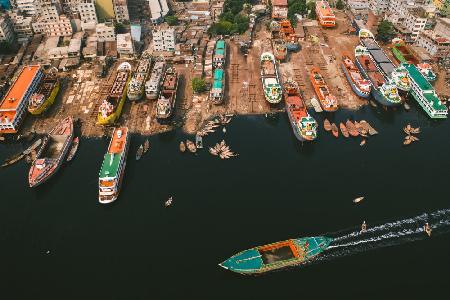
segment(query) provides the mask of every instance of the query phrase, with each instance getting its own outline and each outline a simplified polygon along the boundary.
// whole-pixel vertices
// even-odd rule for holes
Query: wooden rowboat
[[[349,137],[349,133],[345,125],[341,122],[339,125],[341,131],[343,136],[347,138]]]
[[[332,126],[332,133],[337,139],[339,135],[339,131],[338,128],[335,123],[332,123],[331,128]]]
[[[327,131],[331,131],[332,129],[332,127],[330,121],[327,119],[325,119],[324,122],[324,129]]]

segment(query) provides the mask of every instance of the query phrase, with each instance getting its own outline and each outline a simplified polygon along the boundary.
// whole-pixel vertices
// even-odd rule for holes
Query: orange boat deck
[[[108,153],[112,153],[116,154],[118,153],[122,153],[126,144],[126,140],[128,132],[128,129],[125,127],[120,127],[122,128],[117,128],[114,132],[114,134],[108,150]],[[118,131],[119,130],[123,131],[119,139],[118,133],[117,135]]]

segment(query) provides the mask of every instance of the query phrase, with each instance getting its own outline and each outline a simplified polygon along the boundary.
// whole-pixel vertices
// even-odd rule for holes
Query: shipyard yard
[[[156,118],[156,100],[126,101],[121,115],[115,124],[128,126],[131,132],[143,135],[152,135],[172,130],[181,126],[186,133],[195,134],[211,117],[221,114],[247,115],[252,114],[264,114],[284,111],[284,104],[271,105],[265,100],[260,77],[260,54],[271,50],[271,35],[268,25],[271,18],[264,17],[257,20],[254,28],[252,45],[245,56],[240,50],[241,39],[237,36],[226,39],[227,51],[225,75],[224,102],[218,106],[209,101],[209,92],[194,94],[190,83],[196,75],[192,63],[174,64],[180,75],[179,87],[177,93],[175,115],[170,123],[161,125]],[[288,53],[286,61],[279,63],[280,81],[294,80],[299,86],[306,104],[312,110],[311,99],[316,96],[309,77],[310,70],[314,67],[318,67],[331,92],[337,99],[340,108],[354,110],[368,104],[368,100],[359,97],[353,93],[341,67],[343,54],[353,56],[354,48],[360,42],[356,34],[350,34],[352,27],[347,13],[337,11],[336,16],[337,27],[323,28],[314,20],[306,20],[297,24],[295,31],[299,37],[300,51]],[[31,130],[41,134],[47,132],[60,120],[68,116],[81,121],[82,136],[98,137],[110,132],[110,128],[97,124],[97,115],[102,97],[111,86],[114,80],[117,66],[124,61],[119,59],[109,67],[106,76],[102,77],[95,73],[95,62],[86,62],[77,69],[61,73],[62,87],[56,102],[51,109],[41,116],[28,116],[23,127],[23,133]],[[437,92],[444,99],[450,95],[450,88],[444,75],[445,71],[441,70],[435,85]],[[385,50],[394,62],[394,59],[387,44]],[[136,61],[125,60],[132,64],[134,72],[137,65]]]

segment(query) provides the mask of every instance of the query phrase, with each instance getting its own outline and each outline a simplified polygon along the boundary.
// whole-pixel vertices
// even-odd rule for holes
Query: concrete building
[[[98,24],[97,24],[95,29],[98,42],[107,42],[107,41],[111,42],[116,40],[116,37],[114,27],[112,23],[100,23]]]
[[[95,0],[81,0],[79,4],[78,2],[77,9],[80,17],[82,30],[95,30],[95,27],[98,22],[95,5]]]
[[[421,7],[415,7],[413,8],[408,8],[407,11],[404,23],[404,25],[411,33],[411,40],[414,41],[416,40],[420,32],[424,29],[427,22],[427,15],[425,10]]]
[[[275,19],[286,19],[288,14],[288,1],[286,0],[272,0],[272,18]]]
[[[347,3],[348,6],[353,13],[353,14],[357,15],[360,14],[367,14],[369,9],[369,2],[366,0],[348,0]]]
[[[14,31],[16,35],[18,43],[19,42],[23,42],[29,39],[33,36],[32,23],[32,17],[23,16],[18,10],[14,10],[8,13],[12,21]]]
[[[127,0],[114,0],[114,9],[116,21],[120,23],[128,22],[130,20],[129,15],[127,4]]]
[[[121,59],[122,58],[133,58],[134,54],[134,48],[132,39],[130,33],[127,33],[123,34],[117,34],[117,51]]]
[[[153,45],[154,51],[162,52],[163,51],[175,51],[176,38],[176,34],[174,28],[167,26],[160,26],[152,30],[153,40]]]
[[[96,3],[97,12],[97,16],[99,21],[111,20],[115,19],[114,9],[113,0],[97,0]]]
[[[148,4],[150,9],[151,15],[151,21],[153,24],[157,24],[161,23],[164,19],[164,18],[169,12],[169,8],[166,0],[148,0]]]
[[[47,37],[54,36],[72,36],[73,30],[71,22],[69,18],[64,15],[59,15],[56,20],[46,20],[42,18],[38,18],[35,22],[32,23],[33,31],[36,33],[44,33]]]
[[[441,36],[450,40],[450,18],[438,18],[436,21],[436,25],[434,29],[434,33],[437,35]]]
[[[14,41],[14,30],[13,23],[9,16],[5,14],[4,15],[0,15],[0,42],[4,42],[11,43]]]
[[[26,16],[33,16],[37,14],[37,10],[39,5],[40,5],[39,0],[15,0],[15,4],[14,7],[16,8]]]
[[[384,14],[387,10],[389,5],[389,0],[369,0],[369,9],[376,15],[380,15]]]
[[[437,35],[430,31],[422,31],[419,35],[415,44],[425,49],[430,55],[433,59],[437,60],[447,58],[450,56],[450,40],[441,36]]]

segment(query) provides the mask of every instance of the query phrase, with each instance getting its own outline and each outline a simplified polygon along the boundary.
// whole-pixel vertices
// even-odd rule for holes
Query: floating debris
[[[212,155],[217,156],[218,156],[222,159],[228,159],[235,156],[238,156],[238,154],[232,152],[230,148],[226,144],[224,140],[220,141],[222,142],[216,144],[214,147],[210,148],[209,147],[209,151]]]
[[[180,143],[179,148],[181,152],[185,152],[186,150],[186,146],[183,141],[180,141]]]
[[[193,142],[189,140],[186,140],[186,144],[187,148],[191,153],[195,153],[197,150],[197,148]]]
[[[349,137],[349,133],[345,125],[341,122],[339,125],[341,131],[343,136],[347,138]]]
[[[327,119],[325,119],[324,122],[324,129],[327,131],[331,131],[332,129],[332,127],[330,121]]]

